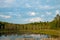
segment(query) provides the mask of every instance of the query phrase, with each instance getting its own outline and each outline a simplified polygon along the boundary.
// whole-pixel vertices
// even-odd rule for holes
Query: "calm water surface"
[[[18,34],[14,35],[9,35],[5,36],[5,35],[0,36],[0,40],[19,40],[17,39],[21,40],[21,38],[32,38],[36,40],[39,40],[43,38],[48,38],[49,36],[48,35],[44,35],[36,34],[32,34],[26,35],[28,34],[20,35],[16,35]]]

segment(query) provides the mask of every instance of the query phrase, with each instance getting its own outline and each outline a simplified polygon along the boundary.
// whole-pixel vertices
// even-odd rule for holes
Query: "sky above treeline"
[[[13,23],[21,24],[33,22],[45,21],[49,21],[53,20],[53,18],[57,15],[55,14],[60,14],[60,0],[0,0],[0,21],[8,22]]]

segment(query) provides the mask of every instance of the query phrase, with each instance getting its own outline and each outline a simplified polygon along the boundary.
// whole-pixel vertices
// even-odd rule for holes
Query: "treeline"
[[[50,22],[50,25],[53,30],[54,29],[60,29],[60,15],[58,13],[52,22]]]
[[[53,21],[49,22],[48,21],[46,22],[40,22],[42,21],[38,22],[31,23],[25,24],[16,24],[4,22],[0,22],[0,31],[3,30],[7,30],[14,31],[27,30],[35,30],[48,29],[60,29],[60,15],[58,14],[57,14]]]

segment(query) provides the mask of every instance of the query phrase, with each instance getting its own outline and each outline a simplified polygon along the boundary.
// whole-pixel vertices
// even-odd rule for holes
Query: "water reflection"
[[[32,34],[26,35],[28,34],[20,35],[16,35],[18,34],[14,35],[9,35],[5,36],[5,35],[0,36],[0,40],[39,40],[43,38],[48,38],[49,36],[48,35],[44,35],[36,34]]]

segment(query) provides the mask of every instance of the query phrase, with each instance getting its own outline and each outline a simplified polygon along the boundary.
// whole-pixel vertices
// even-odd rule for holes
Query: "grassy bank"
[[[60,30],[56,30],[50,29],[43,29],[39,30],[17,30],[19,31],[15,30],[0,30],[0,33],[11,34],[45,34],[49,35],[53,37],[60,37]]]

